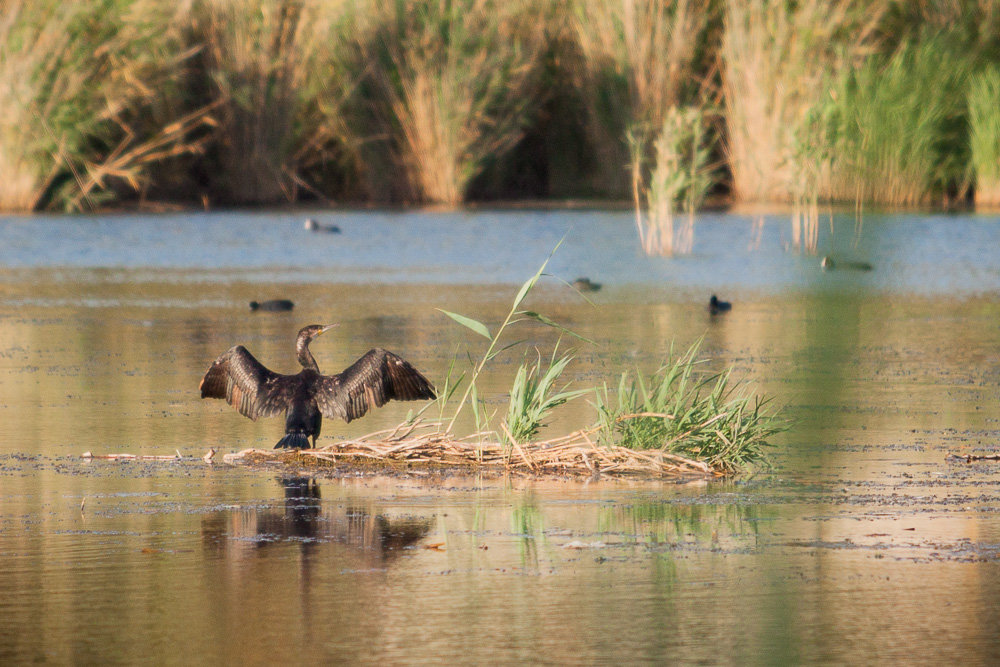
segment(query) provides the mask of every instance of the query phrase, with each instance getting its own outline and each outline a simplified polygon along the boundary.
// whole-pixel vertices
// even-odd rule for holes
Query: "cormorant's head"
[[[302,328],[298,334],[298,338],[310,341],[325,332],[337,326],[340,323],[332,323],[334,324],[322,325],[313,324]]]

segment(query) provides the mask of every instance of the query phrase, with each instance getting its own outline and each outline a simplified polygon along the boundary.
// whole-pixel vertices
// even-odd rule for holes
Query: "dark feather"
[[[202,398],[223,398],[243,415],[253,420],[263,417],[278,415],[285,411],[288,402],[287,387],[294,377],[275,373],[264,366],[243,346],[237,344],[217,359],[205,375],[200,384]]]
[[[323,415],[329,418],[340,418],[347,422],[365,415],[369,410],[383,405],[390,400],[415,400],[436,398],[433,387],[412,365],[393,353],[379,348],[369,351],[337,376],[321,376],[315,395],[316,402]]]

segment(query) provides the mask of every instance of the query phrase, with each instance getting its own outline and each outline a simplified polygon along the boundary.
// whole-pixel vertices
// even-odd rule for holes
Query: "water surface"
[[[999,658],[1000,506],[995,463],[947,460],[947,454],[996,453],[1000,420],[1000,229],[995,218],[976,216],[867,216],[861,226],[846,217],[823,229],[817,256],[793,250],[787,217],[768,217],[758,237],[752,217],[717,215],[699,219],[692,257],[648,258],[639,252],[628,214],[595,212],[305,213],[0,218],[0,564],[0,658],[5,662],[310,662],[693,662],[754,663],[892,662],[988,664]],[[454,355],[481,351],[481,342],[435,309],[459,311],[496,327],[517,288],[565,237],[530,305],[597,342],[580,346],[571,374],[579,385],[613,382],[623,367],[655,368],[669,349],[704,337],[704,353],[776,398],[796,426],[775,442],[774,469],[720,481],[575,480],[357,475],[331,478],[295,471],[204,464],[201,454],[271,446],[281,434],[281,420],[248,421],[220,401],[200,401],[196,384],[215,356],[239,341],[276,371],[294,371],[292,338],[303,323],[341,321],[341,327],[313,344],[321,368],[338,371],[373,345],[394,349],[440,384]],[[350,425],[325,424],[323,441],[355,436],[400,422],[412,405],[394,403]],[[491,403],[499,406],[520,352],[511,352],[485,378]],[[562,411],[547,432],[560,434],[591,422],[594,409],[582,400]],[[85,462],[84,451],[184,456],[178,462]],[[819,255],[872,262],[873,271],[821,271]],[[293,297],[293,313],[250,313],[247,301]],[[310,235],[300,228],[306,214],[340,224],[341,235]],[[561,283],[583,275],[605,285],[588,302]],[[517,336],[547,352],[557,339],[551,330],[528,326]],[[735,302],[733,312],[712,319],[704,306],[713,291]]]

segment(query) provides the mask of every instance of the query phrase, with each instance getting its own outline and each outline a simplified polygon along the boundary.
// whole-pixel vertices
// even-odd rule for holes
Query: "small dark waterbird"
[[[832,270],[837,268],[854,270],[859,271],[869,271],[873,270],[873,265],[867,262],[848,260],[835,260],[829,256],[824,256],[821,261],[821,267],[825,270]]]
[[[338,234],[342,232],[338,225],[330,225],[318,223],[315,219],[309,218],[304,222],[304,227],[306,230],[318,233],[327,233]]]
[[[416,400],[437,398],[429,381],[408,362],[391,352],[378,348],[369,351],[341,373],[334,375],[323,375],[309,349],[310,341],[337,325],[308,325],[299,331],[296,341],[297,358],[303,369],[298,374],[286,375],[273,372],[264,366],[242,345],[236,345],[220,356],[206,373],[200,384],[202,398],[223,398],[243,415],[255,421],[259,418],[285,414],[285,435],[274,448],[314,448],[320,432],[323,417],[341,419],[348,422],[363,416],[372,408],[380,407],[390,400]]]
[[[274,299],[260,302],[256,301],[250,301],[249,306],[251,311],[264,311],[275,312],[290,311],[294,309],[294,304],[291,300],[285,299]]]
[[[718,299],[716,295],[713,294],[710,299],[708,307],[709,311],[713,315],[731,310],[732,306],[730,302],[722,301]]]
[[[592,282],[588,277],[578,277],[572,284],[574,288],[581,292],[595,292],[600,290],[603,284]]]

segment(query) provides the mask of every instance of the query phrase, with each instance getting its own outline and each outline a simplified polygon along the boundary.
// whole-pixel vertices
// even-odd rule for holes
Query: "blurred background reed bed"
[[[632,200],[639,189],[650,219],[671,220],[661,253],[690,242],[671,218],[708,199],[725,203],[788,203],[808,209],[821,202],[908,206],[998,205],[1000,105],[995,104],[1000,64],[1000,0],[964,2],[820,0],[552,0],[324,0],[0,0],[0,91],[6,106],[0,121],[0,211],[91,210],[102,206],[170,204],[216,206],[316,202],[322,204],[460,204],[472,201],[543,199]],[[665,151],[693,128],[704,135],[697,149]],[[694,186],[661,178],[665,170],[696,175]],[[695,119],[680,131],[677,118]]]

